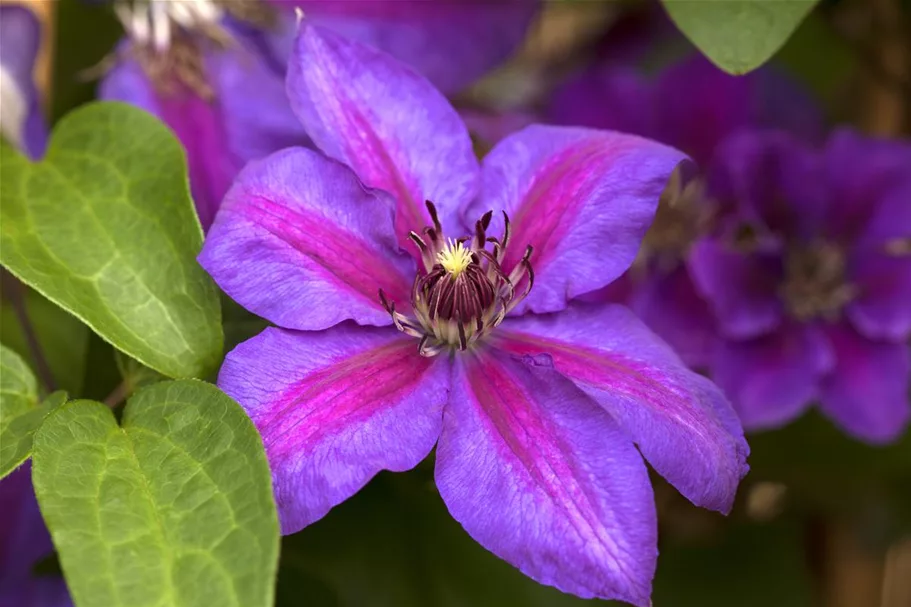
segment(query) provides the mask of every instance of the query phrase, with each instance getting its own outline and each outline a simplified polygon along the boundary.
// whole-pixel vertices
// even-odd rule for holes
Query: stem
[[[57,387],[50,367],[44,354],[36,333],[28,315],[25,303],[23,285],[17,279],[4,270],[2,276],[2,283],[3,291],[11,305],[20,325],[27,345],[35,363],[37,376],[48,393],[54,392]]]
[[[132,387],[128,381],[124,378],[103,401],[105,405],[113,409],[120,405],[130,394],[132,391]]]

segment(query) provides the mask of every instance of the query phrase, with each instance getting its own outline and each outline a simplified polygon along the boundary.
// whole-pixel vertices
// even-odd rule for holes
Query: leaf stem
[[[103,400],[104,404],[113,409],[120,405],[132,392],[132,386],[125,378],[117,385],[107,397]]]
[[[20,325],[26,342],[35,363],[37,375],[47,393],[52,393],[57,389],[53,374],[44,354],[36,333],[27,312],[24,295],[24,285],[10,273],[2,270],[2,285],[3,291],[11,305]]]

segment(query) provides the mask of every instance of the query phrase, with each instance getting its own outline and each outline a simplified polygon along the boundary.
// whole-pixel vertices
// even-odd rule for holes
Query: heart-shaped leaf
[[[43,403],[39,403],[36,379],[20,355],[0,344],[0,478],[5,477],[28,458],[31,452],[34,433],[48,414],[65,402],[67,397],[65,392],[57,392],[49,396]]]
[[[680,30],[717,66],[732,74],[743,74],[755,69],[770,59],[782,46],[814,6],[817,0],[663,0],[665,8]]]
[[[172,607],[272,607],[279,543],[278,523],[271,488],[271,477],[259,435],[242,409],[213,385],[193,380],[154,383],[129,399],[120,427],[108,407],[93,401],[72,401],[49,416],[34,437],[33,481],[41,509],[56,546],[67,582],[77,607],[131,607],[161,605]]]
[[[203,236],[189,194],[184,151],[172,133],[157,119],[139,109],[120,103],[96,103],[77,109],[60,122],[54,133],[45,159],[34,164],[7,145],[0,146],[0,260],[17,277],[84,321],[106,340],[149,367],[171,377],[202,377],[214,369],[223,351],[218,294],[213,282],[196,262]]]

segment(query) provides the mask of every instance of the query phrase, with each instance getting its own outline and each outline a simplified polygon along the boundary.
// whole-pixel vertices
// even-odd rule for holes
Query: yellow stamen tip
[[[468,267],[472,260],[470,249],[465,248],[462,242],[450,240],[447,244],[437,255],[437,262],[455,278]]]

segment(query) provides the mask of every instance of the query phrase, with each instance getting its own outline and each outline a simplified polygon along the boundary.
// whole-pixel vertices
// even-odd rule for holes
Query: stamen
[[[419,249],[425,270],[414,279],[411,295],[413,317],[400,314],[381,290],[379,299],[400,332],[420,337],[419,351],[422,356],[434,356],[446,350],[468,350],[500,324],[508,313],[529,293],[534,281],[534,274],[529,260],[533,248],[527,247],[525,254],[508,277],[501,266],[509,236],[509,217],[504,213],[504,233],[501,241],[486,235],[492,219],[492,212],[485,213],[476,223],[473,236],[446,240],[435,206],[427,200],[427,208],[433,224],[422,229],[423,237],[414,232],[409,232],[409,237]],[[485,248],[488,242],[494,242],[493,253]],[[523,292],[518,294],[516,285],[524,286]]]

